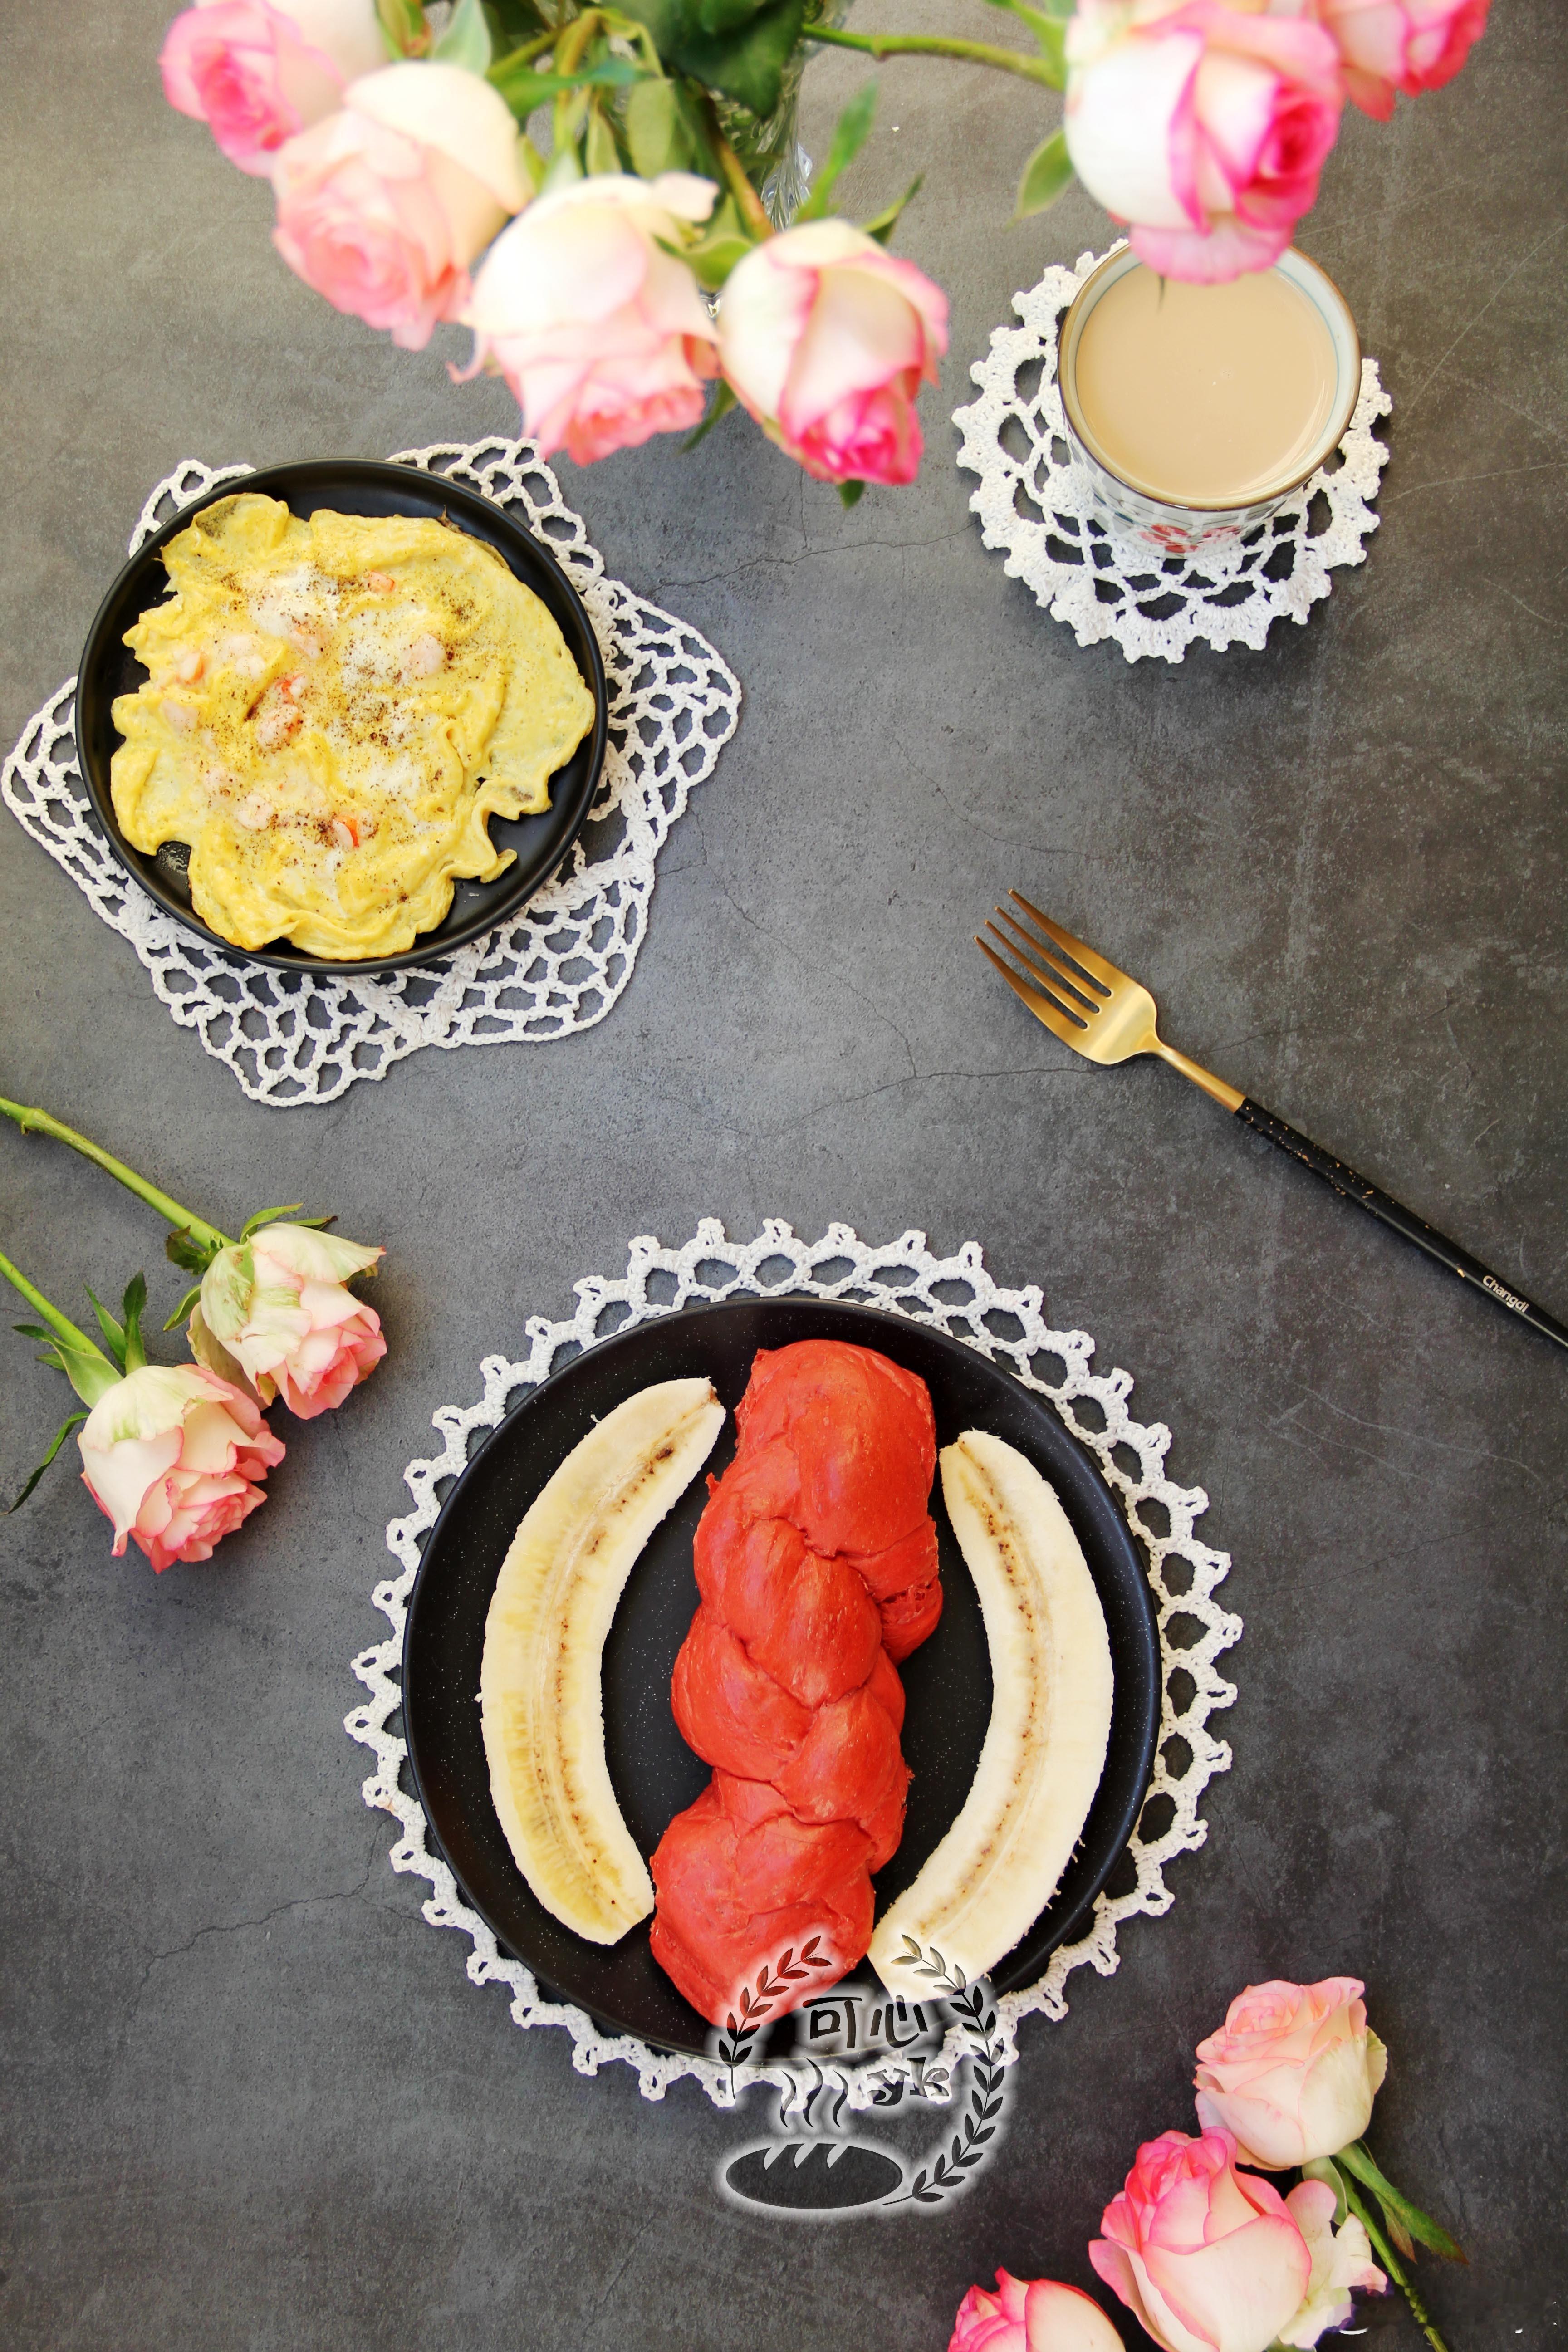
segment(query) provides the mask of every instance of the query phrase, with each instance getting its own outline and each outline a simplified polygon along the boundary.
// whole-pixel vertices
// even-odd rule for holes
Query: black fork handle
[[[1354,1171],[1258,1103],[1244,1097],[1234,1115],[1327,1182],[1337,1193],[1356,1203],[1453,1273],[1561,1346],[1568,1349],[1568,1328],[1478,1260]]]

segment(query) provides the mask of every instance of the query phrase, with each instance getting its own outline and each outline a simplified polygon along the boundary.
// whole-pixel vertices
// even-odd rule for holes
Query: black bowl
[[[76,728],[81,772],[103,832],[127,870],[170,915],[219,952],[281,969],[338,978],[426,965],[489,931],[518,912],[563,860],[587,818],[599,779],[607,736],[607,693],[601,652],[581,598],[562,566],[526,525],[469,487],[402,465],[345,458],[285,465],[218,484],[178,511],[138,550],[110,588],[94,619],[81,660],[76,700]],[[371,961],[332,961],[313,958],[280,940],[256,950],[237,949],[195,915],[181,863],[165,852],[148,857],[127,843],[117,823],[110,791],[110,762],[120,740],[110,712],[116,696],[134,691],[149,675],[122,643],[126,631],[169,590],[161,551],[203,508],[221,499],[252,491],[280,499],[301,519],[321,509],[364,516],[401,515],[447,520],[495,549],[517,578],[536,593],[554,618],[595,700],[596,719],[588,735],[551,781],[552,806],[543,814],[490,821],[491,839],[516,853],[516,862],[491,883],[458,880],[446,919],[405,951]]]
[[[500,1565],[522,1516],[566,1454],[617,1402],[652,1382],[706,1374],[731,1412],[745,1388],[754,1353],[808,1338],[832,1338],[879,1349],[928,1382],[941,1446],[969,1427],[984,1427],[1020,1449],[1052,1483],[1082,1547],[1106,1615],[1116,1684],[1107,1764],[1079,1843],[1051,1902],[992,1977],[998,1992],[1035,1983],[1055,1948],[1080,1932],[1135,1823],[1148,1786],[1161,1714],[1162,1677],[1157,1617],[1142,1560],[1121,1510],[1089,1454],[1068,1431],[1048,1401],[954,1338],[877,1308],[800,1297],[749,1296],[660,1318],[595,1345],[521,1400],[487,1438],[456,1482],[427,1539],[408,1606],[403,1661],[403,1717],[416,1788],[438,1845],[471,1904],[507,1950],[612,2032],[631,2032],[657,2047],[702,2053],[710,2030],[651,1958],[646,1921],[608,1948],[581,1939],[543,1910],[516,1867],[493,1807],[478,1704],[486,1616]],[[650,1539],[628,1582],[605,1645],[603,1685],[607,1762],[619,1804],[638,1847],[649,1855],[670,1819],[699,1795],[710,1774],[682,1741],[669,1707],[670,1672],[698,1601],[690,1548],[707,1490],[700,1476]],[[940,1502],[934,1493],[945,1599],[938,1630],[900,1668],[909,1701],[901,1744],[913,1771],[903,1842],[876,1881],[879,1910],[910,1883],[965,1801],[989,1718],[992,1682],[978,1597]],[[734,1452],[731,1420],[708,1462],[716,1475]]]

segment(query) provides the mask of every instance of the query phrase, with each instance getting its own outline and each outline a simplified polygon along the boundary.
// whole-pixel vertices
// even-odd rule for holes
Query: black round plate
[[[76,700],[76,727],[81,771],[101,828],[127,871],[177,920],[223,954],[282,969],[339,978],[429,964],[487,932],[519,911],[558,866],[584,824],[596,789],[607,739],[607,693],[600,649],[579,594],[562,567],[522,522],[468,486],[401,465],[349,459],[292,463],[224,482],[178,510],[134,555],[109,591],[95,617],[82,656]],[[496,550],[517,577],[538,595],[554,618],[596,704],[595,726],[551,782],[552,808],[540,815],[489,821],[495,845],[515,850],[515,863],[490,883],[458,880],[447,917],[406,950],[374,961],[332,961],[315,959],[280,940],[256,950],[237,949],[206,926],[195,912],[182,867],[166,856],[148,856],[132,847],[118,826],[110,792],[110,764],[121,740],[110,717],[114,698],[135,690],[149,675],[121,641],[140,615],[169,593],[161,551],[205,507],[221,499],[252,491],[282,499],[301,519],[321,509],[371,517],[446,518]]]
[[[1082,1547],[1106,1614],[1116,1682],[1107,1766],[1077,1851],[1051,1903],[992,1978],[999,1992],[1035,1982],[1052,1950],[1079,1928],[1126,1843],[1146,1792],[1162,1708],[1156,1612],[1137,1549],[1110,1487],[1047,1402],[961,1341],[886,1311],[804,1297],[749,1296],[664,1317],[595,1345],[526,1396],[489,1437],[455,1484],[429,1536],[408,1607],[403,1662],[404,1723],[416,1790],[440,1848],[472,1905],[508,1950],[611,2031],[633,2032],[657,2047],[702,2053],[710,2030],[652,1959],[646,1921],[609,1948],[584,1941],[545,1912],[516,1867],[492,1805],[478,1703],[486,1617],[500,1565],[521,1517],[565,1455],[614,1405],[650,1383],[706,1374],[731,1412],[745,1388],[755,1351],[825,1337],[876,1349],[925,1380],[932,1398],[939,1447],[970,1427],[983,1427],[1021,1450],[1053,1484]],[[700,1475],[650,1539],[627,1584],[605,1649],[604,1703],[607,1760],[616,1796],[638,1847],[650,1855],[669,1820],[700,1794],[710,1771],[683,1743],[669,1708],[670,1674],[697,1603],[691,1538],[707,1495]],[[901,1743],[913,1773],[902,1843],[876,1881],[879,1909],[910,1883],[965,1801],[989,1719],[992,1684],[979,1600],[941,1504],[940,1479],[934,1496],[945,1603],[937,1632],[900,1666],[909,1702]],[[734,1453],[733,1420],[728,1421],[707,1466],[716,1475]]]

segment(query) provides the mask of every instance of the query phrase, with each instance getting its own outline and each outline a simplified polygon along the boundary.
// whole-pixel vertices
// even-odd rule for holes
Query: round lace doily
[[[472,1938],[466,1971],[474,1985],[504,1984],[516,2024],[563,2026],[573,2037],[574,2067],[589,2076],[611,2060],[634,2066],[643,2095],[658,2100],[674,2080],[693,2076],[721,2107],[735,2099],[731,2070],[708,2058],[655,2051],[635,2037],[605,2034],[580,2008],[542,1998],[529,1969],[501,1953],[489,1927],[465,1903],[449,1867],[427,1845],[424,1813],[405,1780],[405,1742],[389,1725],[397,1709],[405,1611],[426,1536],[476,1436],[496,1426],[519,1391],[542,1382],[560,1360],[611,1333],[698,1303],[754,1292],[867,1301],[959,1337],[1050,1400],[1068,1427],[1092,1450],[1145,1555],[1158,1610],[1163,1671],[1163,1716],[1153,1775],[1139,1825],[1084,1937],[1056,1951],[1040,1980],[998,2002],[1007,2060],[1015,2058],[1016,2021],[1026,2015],[1066,2016],[1066,1979],[1085,1963],[1104,1976],[1117,1969],[1119,1924],[1170,1908],[1164,1865],[1205,1841],[1197,1802],[1210,1779],[1231,1764],[1230,1748],[1207,1730],[1208,1717],[1237,1696],[1215,1664],[1243,1628],[1213,1597],[1230,1563],[1193,1533],[1208,1496],[1173,1484],[1163,1471],[1170,1431],[1129,1416],[1130,1374],[1090,1370],[1095,1343],[1088,1333],[1048,1328],[1038,1287],[1004,1288],[984,1269],[978,1243],[937,1259],[916,1230],[886,1245],[869,1244],[838,1223],[812,1244],[773,1219],[752,1242],[731,1244],[718,1221],[705,1218],[685,1245],[669,1249],[649,1235],[632,1240],[625,1276],[579,1280],[575,1315],[559,1321],[530,1318],[523,1358],[486,1357],[479,1399],[435,1412],[443,1452],[410,1463],[404,1474],[416,1507],[386,1529],[400,1571],[371,1595],[392,1630],[352,1662],[372,1698],[344,1718],[349,1736],[375,1751],[376,1769],[362,1785],[365,1803],[393,1814],[401,1831],[388,1855],[393,1868],[430,1881],[425,1919]],[[873,2105],[877,2080],[871,2071],[852,2079],[851,2105]],[[786,2067],[763,2065],[745,2077],[786,2086]]]
[[[1103,257],[1085,254],[1075,268],[1050,267],[1036,286],[1013,297],[1021,325],[994,330],[988,354],[970,369],[981,395],[952,415],[963,436],[957,464],[981,478],[969,505],[981,519],[984,545],[1006,551],[1005,572],[1025,583],[1053,618],[1071,625],[1081,646],[1113,638],[1130,663],[1150,655],[1178,662],[1196,637],[1221,650],[1237,643],[1261,649],[1274,619],[1286,614],[1304,625],[1312,604],[1331,593],[1331,569],[1365,561],[1364,541],[1380,520],[1373,507],[1388,452],[1372,428],[1393,410],[1373,360],[1363,359],[1361,397],[1340,449],[1274,517],[1230,545],[1163,559],[1113,534],[1096,509],[1088,476],[1071,458],[1056,375],[1058,321],[1082,282]]]
[[[601,782],[587,824],[557,873],[517,917],[442,961],[373,978],[333,981],[271,969],[207,948],[129,879],[100,832],[76,761],[73,677],[32,718],[0,776],[0,793],[26,830],[78,884],[103,920],[131,942],[175,1023],[193,1029],[251,1097],[279,1108],[327,1103],[423,1046],[544,1042],[594,1025],[608,1013],[629,980],[647,920],[658,856],[692,787],[708,777],[738,721],[741,689],[731,671],[700,633],[608,577],[580,517],[564,504],[555,475],[527,442],[498,440],[399,452],[393,461],[462,480],[522,517],[564,567],[583,598],[602,649],[610,698],[608,745]],[[132,553],[165,518],[213,485],[253,471],[186,460],[151,492],[130,543]]]

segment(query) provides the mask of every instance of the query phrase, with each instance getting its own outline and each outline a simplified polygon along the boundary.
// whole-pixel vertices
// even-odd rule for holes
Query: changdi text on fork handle
[[[1463,1279],[1472,1283],[1500,1304],[1563,1347],[1568,1348],[1568,1329],[1479,1261],[1355,1171],[1258,1103],[1244,1097],[1234,1115],[1310,1170],[1344,1197],[1354,1202]]]

